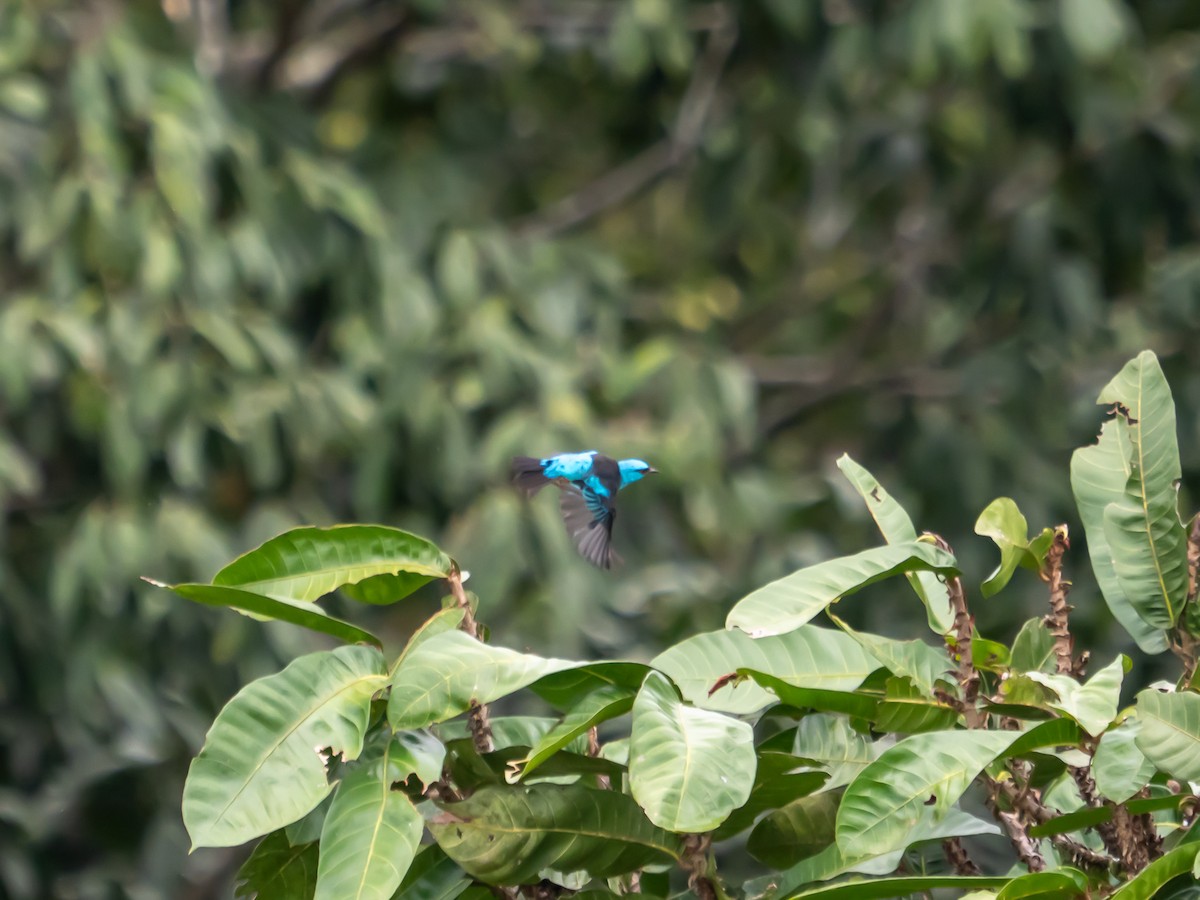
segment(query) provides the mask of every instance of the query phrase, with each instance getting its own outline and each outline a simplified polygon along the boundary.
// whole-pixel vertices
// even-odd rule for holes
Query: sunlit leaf
[[[1131,665],[1129,658],[1120,654],[1113,663],[1094,674],[1085,684],[1081,684],[1072,677],[1036,671],[1026,673],[1025,677],[1054,691],[1058,698],[1047,701],[1048,706],[1074,718],[1089,734],[1096,736],[1101,735],[1116,716],[1121,686],[1124,675]]]
[[[405,657],[392,675],[388,707],[388,721],[394,729],[413,729],[444,721],[468,710],[472,705],[490,703],[530,684],[547,673],[570,668],[579,664],[567,660],[547,659],[481,643],[463,632],[452,630],[437,634],[421,642]]]
[[[1032,542],[1028,536],[1028,525],[1024,516],[1011,498],[1001,497],[989,504],[980,515],[974,526],[975,534],[992,538],[1001,551],[1001,561],[998,567],[981,585],[981,592],[985,598],[994,595],[1005,587],[1020,565],[1038,572],[1044,559],[1046,550],[1053,538],[1053,531],[1047,528]]]
[[[901,573],[932,570],[945,575],[957,574],[957,563],[953,556],[930,543],[914,541],[870,549],[851,556],[834,559],[803,569],[756,590],[739,601],[729,613],[726,623],[728,628],[738,628],[755,637],[781,634],[797,629],[831,604],[873,583]]]
[[[385,662],[377,649],[355,646],[301,656],[279,673],[250,683],[231,699],[214,721],[199,755],[192,762],[184,788],[183,817],[194,846],[233,846],[294,822],[319,804],[333,786],[327,781],[325,750],[349,760],[357,757],[362,748],[372,696],[386,685]]]
[[[933,696],[935,681],[953,681],[950,673],[955,667],[943,647],[934,647],[919,640],[901,641],[865,632],[856,632],[837,617],[829,616],[841,629],[892,673],[909,679],[927,696]],[[821,685],[833,689],[835,685]]]
[[[1141,725],[1141,720],[1131,717],[1103,734],[1093,755],[1091,771],[1098,793],[1117,804],[1122,803],[1140,791],[1155,773],[1155,767],[1135,744]]]
[[[372,602],[395,602],[433,579],[447,577],[453,565],[451,559],[429,541],[399,529],[372,525],[342,525],[329,528],[304,527],[285,532],[243,555],[219,571],[212,584],[236,588],[282,600],[313,601],[339,588],[384,576],[393,579],[386,587],[379,580],[355,598]]]
[[[837,461],[837,465],[862,498],[888,544],[902,544],[917,540],[918,534],[907,512],[867,470],[844,453]],[[906,573],[906,578],[925,607],[930,627],[936,634],[944,634],[952,628],[954,618],[945,587],[934,573],[919,571]]]
[[[654,824],[675,832],[706,832],[720,825],[731,812],[747,801],[753,783],[756,760],[751,726],[720,713],[687,706],[676,694],[676,689],[663,674],[650,673],[634,701],[629,763],[629,784],[634,797]]]
[[[1200,781],[1200,695],[1192,692],[1164,693],[1151,689],[1138,693],[1136,707],[1140,728],[1135,737],[1136,747],[1159,769],[1180,780]]]
[[[880,663],[856,641],[837,631],[806,624],[786,634],[755,639],[738,630],[725,630],[698,634],[672,646],[652,660],[651,665],[671,677],[687,700],[700,707],[739,714],[755,712],[775,702],[775,696],[751,681],[743,680],[730,683],[712,691],[720,678],[744,668],[751,668],[797,686],[836,690],[850,690],[858,686]]]
[[[1035,618],[1025,621],[1014,641],[1010,659],[1012,668],[1019,672],[1042,671],[1053,672],[1057,666],[1054,649],[1054,638],[1046,627],[1042,618]]]
[[[532,748],[528,757],[521,766],[517,779],[524,779],[551,756],[602,722],[623,715],[632,709],[635,695],[633,691],[610,684],[587,696]]]

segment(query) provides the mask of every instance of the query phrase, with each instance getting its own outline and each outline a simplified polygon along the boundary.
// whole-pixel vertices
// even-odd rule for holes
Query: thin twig
[[[688,159],[700,143],[725,64],[736,43],[737,29],[733,15],[725,7],[713,7],[725,13],[711,28],[705,49],[696,65],[681,102],[672,133],[625,162],[544,209],[513,223],[513,232],[525,237],[547,237],[581,224],[630,198]]]

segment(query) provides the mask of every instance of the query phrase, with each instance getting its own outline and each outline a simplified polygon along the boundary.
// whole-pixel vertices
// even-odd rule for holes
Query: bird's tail
[[[511,477],[514,484],[528,496],[532,496],[551,481],[543,473],[542,462],[538,459],[525,456],[516,456],[512,458]]]

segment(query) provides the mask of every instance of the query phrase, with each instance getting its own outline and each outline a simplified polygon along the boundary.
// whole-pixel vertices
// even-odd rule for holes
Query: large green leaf
[[[865,735],[853,729],[845,717],[826,713],[812,713],[801,719],[796,731],[792,751],[795,756],[807,761],[817,768],[828,773],[829,779],[824,786],[826,790],[850,783],[867,765],[876,760],[883,751],[895,743],[888,737],[873,742]]]
[[[880,732],[903,734],[950,729],[959,719],[959,712],[952,706],[941,700],[930,698],[907,678],[891,677],[886,680],[884,695],[874,716],[874,728]]]
[[[386,744],[378,756],[367,759],[342,779],[326,818],[321,837],[316,900],[389,900],[400,885],[417,851],[424,828],[423,818],[406,795],[392,786],[407,779],[419,766],[402,740],[394,739]]]
[[[1029,872],[1012,879],[997,895],[996,900],[1036,900],[1071,900],[1075,898],[1089,896],[1089,883],[1085,873],[1070,867],[1064,867],[1054,871]]]
[[[939,889],[951,889],[962,892],[1002,886],[1009,881],[1007,877],[993,876],[918,875],[913,875],[849,882],[790,894],[789,900],[857,900],[883,900],[894,897],[908,897]]]
[[[436,634],[422,641],[408,653],[392,675],[387,718],[394,729],[419,728],[454,717],[468,710],[472,705],[489,703],[516,691],[550,672],[571,668],[579,664],[568,660],[549,659],[484,644],[462,632],[453,630]]]
[[[1178,846],[1166,853],[1120,887],[1110,896],[1122,900],[1148,900],[1170,881],[1191,871],[1195,875],[1194,869],[1200,850],[1200,842],[1191,842]]]
[[[852,556],[834,559],[803,569],[756,590],[739,601],[729,613],[726,623],[728,628],[738,628],[755,637],[782,634],[798,628],[834,602],[871,584],[897,574],[918,571],[933,571],[948,575],[957,574],[957,563],[952,555],[930,543],[921,540],[868,549]]]
[[[829,615],[836,625],[893,674],[908,678],[927,696],[933,696],[935,681],[953,682],[953,676],[949,674],[954,666],[943,646],[934,647],[919,640],[901,641],[865,632],[857,632],[836,616]],[[833,688],[834,685],[813,685]]]
[[[1130,717],[1120,724],[1104,733],[1094,751],[1091,771],[1098,793],[1115,803],[1123,803],[1142,789],[1154,775],[1155,767],[1135,744],[1142,723],[1135,717]]]
[[[886,490],[871,473],[844,453],[837,461],[837,465],[862,498],[888,544],[900,544],[916,541],[919,535],[907,512]],[[954,619],[945,587],[933,572],[918,571],[905,573],[906,578],[925,607],[930,628],[937,634],[944,634],[952,628]]]
[[[1046,702],[1049,707],[1072,717],[1092,736],[1100,736],[1116,716],[1123,677],[1131,665],[1130,659],[1122,654],[1111,664],[1093,675],[1084,685],[1069,676],[1036,671],[1027,673],[1023,676],[1053,690],[1059,699]]]
[[[659,672],[650,673],[634,701],[629,763],[630,791],[654,824],[672,831],[700,833],[714,829],[747,800],[754,780],[756,760],[751,726],[720,713],[686,706],[679,698],[671,681]]]
[[[293,846],[281,830],[267,835],[256,847],[237,872],[235,897],[254,897],[258,900],[308,900],[313,897],[316,887],[318,863],[318,844],[314,841]]]
[[[866,719],[873,719],[877,713],[881,697],[846,691],[835,691],[816,688],[797,687],[773,676],[753,670],[743,669],[738,672],[752,679],[758,684],[774,693],[783,703],[798,709],[840,713]]]
[[[881,664],[844,633],[807,624],[788,633],[755,639],[738,630],[724,630],[698,634],[671,647],[652,660],[651,665],[671,677],[685,698],[696,706],[738,714],[755,712],[775,702],[776,697],[756,684],[743,680],[722,686],[710,695],[710,691],[719,678],[743,668],[750,668],[773,676],[796,686],[836,690],[852,690]]]
[[[170,585],[144,578],[148,583],[169,589],[183,598],[206,605],[230,608],[257,618],[281,621],[301,626],[314,631],[330,635],[348,643],[369,643],[381,648],[381,642],[376,636],[352,624],[331,616],[313,604],[278,599],[238,589],[211,585],[189,583]]]
[[[341,587],[388,575],[390,582],[376,581],[355,597],[368,602],[389,603],[400,599],[433,579],[448,577],[454,562],[428,540],[395,528],[372,525],[340,525],[329,528],[303,527],[285,532],[243,555],[219,571],[212,584],[236,588],[283,600],[313,601]]]
[[[877,845],[864,855],[852,858],[845,856],[835,843],[812,857],[801,861],[784,872],[758,878],[745,884],[746,900],[773,900],[792,896],[804,886],[854,872],[867,875],[886,875],[895,871],[908,847],[914,844],[954,837],[988,834],[997,836],[1001,830],[993,823],[987,822],[956,809],[951,809],[944,818],[936,819],[931,808],[923,808],[918,821],[904,833],[898,834],[892,846]],[[867,886],[872,882],[858,882]]]
[[[918,821],[925,806],[931,806],[936,816],[944,815],[958,799],[982,769],[1021,737],[1021,733],[953,730],[912,735],[884,751],[876,760],[865,767],[846,789],[837,817],[837,844],[845,856],[851,858],[864,855],[879,847],[890,847]]]
[[[369,718],[371,697],[387,683],[383,657],[375,648],[355,646],[310,654],[296,659],[281,672],[248,684],[224,707],[209,730],[203,748],[191,764],[183,792],[183,817],[194,846],[233,846],[296,821],[315,807],[330,790],[323,751],[328,748],[348,760],[355,759],[361,751]]]
[[[1141,724],[1135,742],[1138,749],[1161,770],[1179,780],[1200,781],[1200,694],[1190,692],[1176,693],[1164,693],[1148,688],[1137,695],[1137,719]]]
[[[773,868],[786,868],[800,860],[817,854],[833,843],[837,808],[840,801],[840,792],[824,792],[797,799],[764,817],[751,832],[747,840],[747,851],[756,859]]]
[[[1121,370],[1099,395],[1098,404],[1118,404],[1128,411],[1117,417],[1117,433],[1127,440],[1129,471],[1122,495],[1106,505],[1104,512],[1104,534],[1111,550],[1115,573],[1125,595],[1141,619],[1156,628],[1170,628],[1184,605],[1188,587],[1185,529],[1178,516],[1177,483],[1181,477],[1174,404],[1169,387],[1153,352],[1144,351]]]
[[[1053,538],[1053,530],[1046,528],[1032,542],[1028,536],[1027,521],[1013,500],[1007,497],[1000,497],[989,504],[980,515],[974,526],[975,534],[992,538],[1001,551],[1001,561],[998,567],[981,585],[981,593],[986,598],[994,595],[1005,587],[1019,565],[1037,572],[1040,568]]]
[[[517,761],[521,768],[510,781],[523,780],[554,754],[591,729],[603,722],[629,712],[633,705],[635,693],[625,688],[614,685],[606,685],[586,697],[567,714],[560,723],[538,741],[524,761]]]
[[[585,872],[597,878],[624,874],[649,864],[671,862],[681,856],[681,839],[653,825],[630,796],[614,791],[593,789],[578,785],[537,785],[483,788],[465,801],[443,805],[443,811],[427,824],[441,848],[473,876],[497,885],[539,882],[542,870],[551,869],[564,873]]]
[[[1086,535],[1089,556],[1096,579],[1106,603],[1116,619],[1145,653],[1162,653],[1168,646],[1165,630],[1151,625],[1141,618],[1127,596],[1116,573],[1112,551],[1106,537],[1104,520],[1106,507],[1123,498],[1130,471],[1128,442],[1118,433],[1119,423],[1111,420],[1103,425],[1097,444],[1077,449],[1072,456],[1070,468],[1072,488]]]

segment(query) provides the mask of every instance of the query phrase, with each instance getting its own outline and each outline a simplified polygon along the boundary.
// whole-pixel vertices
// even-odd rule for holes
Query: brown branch
[[[461,571],[455,563],[446,579],[457,608],[463,611],[463,619],[459,626],[461,630],[477,640],[482,640],[480,627],[472,611],[470,601],[462,585]],[[490,752],[494,749],[494,745],[488,709],[485,704],[473,703],[468,712],[468,726],[475,749],[481,754]]]
[[[1074,659],[1073,638],[1069,630],[1069,613],[1072,608],[1066,600],[1072,583],[1062,578],[1063,557],[1070,545],[1066,524],[1055,527],[1053,541],[1047,553],[1045,568],[1040,576],[1048,583],[1050,612],[1043,621],[1054,638],[1054,647],[1056,659],[1056,669],[1059,674],[1075,674],[1078,668]]]
[[[943,840],[942,845],[943,852],[947,860],[958,875],[969,876],[976,876],[982,874],[981,870],[968,855],[959,838],[955,837]]]
[[[952,647],[947,642],[953,658],[957,658],[957,679],[962,691],[961,712],[968,728],[978,728],[986,725],[986,713],[979,708],[978,699],[980,676],[973,664],[971,643],[974,621],[967,607],[963,586],[960,578],[956,576],[946,579],[947,594],[954,616],[953,632],[954,636]],[[953,555],[953,549],[941,536],[930,534],[938,547]]]
[[[686,836],[684,843],[684,854],[681,860],[682,866],[689,872],[688,887],[700,900],[717,900],[719,895],[708,873],[708,852],[711,846],[711,837],[707,834],[692,834]]]
[[[1187,600],[1176,630],[1177,639],[1170,642],[1171,650],[1183,663],[1183,672],[1179,682],[1181,688],[1190,686],[1196,674],[1198,657],[1198,645],[1196,637],[1192,635],[1188,629],[1186,620],[1193,604],[1197,602],[1198,583],[1197,573],[1200,568],[1200,515],[1196,515],[1192,522],[1187,541],[1187,556],[1189,579]]]
[[[713,6],[714,20],[705,49],[696,65],[681,102],[672,133],[625,162],[544,209],[515,222],[512,227],[513,232],[524,237],[547,237],[579,225],[632,197],[687,160],[698,147],[714,101],[724,66],[736,43],[737,29],[733,15],[724,6]],[[721,16],[715,16],[716,10],[722,10]]]

